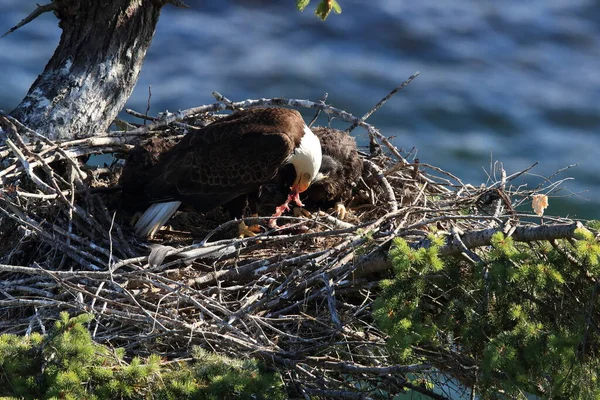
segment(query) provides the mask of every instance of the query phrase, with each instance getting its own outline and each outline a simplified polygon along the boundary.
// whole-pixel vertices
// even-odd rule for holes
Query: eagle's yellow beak
[[[293,185],[291,188],[292,190],[296,189],[298,193],[301,193],[307,190],[311,183],[311,176],[307,173],[299,173],[301,174],[297,174],[296,180],[295,180]]]

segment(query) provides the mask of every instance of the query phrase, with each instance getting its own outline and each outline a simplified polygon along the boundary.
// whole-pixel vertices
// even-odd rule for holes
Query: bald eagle
[[[260,186],[274,178],[282,167],[289,165],[294,166],[295,176],[286,202],[276,209],[275,217],[281,214],[292,201],[301,206],[299,194],[307,190],[312,183],[323,177],[319,173],[322,160],[321,146],[318,138],[307,126],[298,111],[282,108],[253,108],[231,114],[197,131],[186,134],[181,141],[158,156],[154,166],[140,173],[138,182],[130,185],[122,179],[123,198],[150,205],[134,226],[136,234],[140,237],[153,236],[179,208],[183,204],[200,212],[206,211],[258,191]],[[125,163],[123,174],[127,179],[135,178]],[[150,166],[153,160],[146,160]]]

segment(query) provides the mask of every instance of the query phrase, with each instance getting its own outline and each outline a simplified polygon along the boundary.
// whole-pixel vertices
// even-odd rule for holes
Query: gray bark
[[[581,222],[563,224],[531,226],[521,226],[516,228],[511,236],[515,241],[524,242],[564,239],[571,239],[576,237],[575,233],[576,229],[586,229]],[[460,237],[462,244],[450,239],[447,244],[439,248],[439,254],[442,256],[459,255],[465,248],[470,249],[490,245],[492,236],[503,229],[499,228],[490,228],[488,229],[467,232]],[[373,252],[359,261],[357,267],[356,277],[368,276],[375,273],[384,272],[392,269],[392,264],[388,256],[391,240],[383,245],[379,250]],[[430,243],[427,239],[413,246],[415,247],[429,247]]]
[[[26,125],[53,140],[63,140],[105,132],[124,105],[136,83],[147,51],[155,31],[163,1],[155,0],[55,0],[59,25],[63,31],[58,46],[43,72],[35,81],[22,101],[11,114]]]

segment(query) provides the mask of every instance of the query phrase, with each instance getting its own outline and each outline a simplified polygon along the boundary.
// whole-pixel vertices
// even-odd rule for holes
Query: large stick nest
[[[465,185],[458,178],[433,166],[411,162],[374,127],[347,113],[318,102],[277,99],[231,103],[227,101],[166,115],[133,129],[59,143],[52,142],[4,114],[0,119],[8,138],[0,150],[2,186],[0,190],[0,332],[22,333],[45,330],[61,311],[93,313],[96,318],[91,328],[95,339],[138,353],[160,352],[171,357],[184,356],[192,344],[237,357],[260,357],[283,371],[283,377],[303,394],[354,398],[357,382],[395,392],[407,387],[431,393],[406,381],[406,375],[431,372],[430,365],[394,366],[385,349],[385,335],[372,324],[371,311],[379,280],[390,273],[386,253],[391,239],[399,235],[415,245],[425,245],[432,229],[451,238],[443,252],[469,254],[466,234],[525,226],[515,208],[533,192],[511,190],[510,181],[519,174],[507,177],[500,168],[500,178],[484,187]],[[365,173],[356,188],[348,222],[325,213],[315,213],[313,218],[291,221],[309,229],[303,234],[268,232],[257,237],[241,239],[221,234],[234,225],[218,213],[188,216],[196,232],[202,232],[201,241],[194,244],[184,225],[174,234],[165,234],[160,265],[148,265],[149,245],[133,237],[128,218],[118,210],[119,192],[109,189],[117,184],[122,162],[103,167],[81,166],[78,157],[109,152],[121,157],[136,144],[151,137],[177,138],[192,126],[201,126],[216,117],[210,113],[232,107],[250,107],[261,105],[309,107],[364,129],[370,140],[370,150],[362,154]]]

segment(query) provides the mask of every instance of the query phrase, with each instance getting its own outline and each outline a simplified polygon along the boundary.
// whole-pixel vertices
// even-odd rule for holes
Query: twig
[[[417,71],[406,80],[399,86],[394,89],[386,96],[381,100],[369,111],[360,119],[363,122],[367,120],[371,115],[385,104],[388,100],[405,87],[413,81],[416,77],[420,75],[420,71]],[[354,122],[350,127],[346,129],[346,133],[351,133],[359,124],[358,122]]]
[[[380,184],[385,195],[390,212],[394,212],[398,210],[398,206],[394,192],[394,190],[385,176],[382,170],[375,164],[371,160],[364,159],[363,161],[364,169],[372,174]]]
[[[6,138],[5,143],[10,148],[20,161],[23,168],[31,180],[39,187],[44,191],[52,193],[56,193],[55,190],[44,182],[34,173],[33,168],[24,155],[15,145],[9,138]]]
[[[181,0],[162,0],[166,3],[164,4],[171,4],[178,8],[189,8],[191,7]]]
[[[332,283],[325,272],[321,276],[321,280],[323,281],[327,295],[327,302],[331,317],[332,322],[337,329],[341,329],[342,323],[336,310],[335,301],[335,292],[332,287]]]
[[[215,99],[220,102],[227,106],[228,109],[235,110],[240,110],[243,108],[236,107],[232,101],[218,92],[214,91],[213,90],[212,94]]]
[[[13,32],[32,21],[43,13],[53,11],[57,11],[59,8],[59,2],[53,2],[45,5],[40,5],[31,13],[15,26],[1,36],[0,38],[3,38],[9,34]]]
[[[151,106],[151,98],[152,96],[151,87],[149,84],[148,89],[148,95],[147,106],[144,117],[143,122],[144,125],[146,125],[146,121],[150,118],[148,118],[148,114],[150,110]]]
[[[311,121],[310,121],[308,125],[310,129],[316,121],[319,116],[322,110],[318,109]],[[323,97],[319,100],[320,103],[324,105],[328,97],[328,93],[324,93]]]

